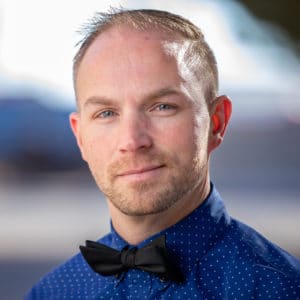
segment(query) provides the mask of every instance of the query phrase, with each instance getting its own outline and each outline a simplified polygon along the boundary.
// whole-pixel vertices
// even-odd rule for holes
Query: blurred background
[[[78,251],[78,246],[88,239],[96,239],[109,230],[109,218],[105,201],[81,159],[68,124],[68,114],[75,109],[71,70],[73,57],[80,35],[76,32],[87,18],[91,18],[94,12],[106,10],[111,6],[131,8],[152,8],[163,9],[183,15],[201,27],[216,55],[220,72],[220,93],[229,95],[233,102],[233,118],[222,147],[215,152],[212,159],[212,178],[225,201],[231,215],[254,227],[283,248],[300,258],[300,89],[300,4],[299,0],[248,1],[214,0],[172,0],[76,1],[0,0],[0,289],[1,299],[21,299],[25,293],[41,276]]]

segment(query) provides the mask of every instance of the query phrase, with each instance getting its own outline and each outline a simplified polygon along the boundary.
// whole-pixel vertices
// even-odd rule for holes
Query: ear
[[[84,154],[82,142],[80,126],[80,116],[78,112],[72,112],[69,116],[69,118],[70,126],[74,135],[78,146],[80,150],[81,154],[83,160],[86,160]]]
[[[232,110],[232,105],[230,99],[226,96],[222,95],[224,96],[220,96],[215,99],[212,105],[211,114],[211,124],[209,144],[209,153],[220,145],[222,141],[228,124],[231,116]]]

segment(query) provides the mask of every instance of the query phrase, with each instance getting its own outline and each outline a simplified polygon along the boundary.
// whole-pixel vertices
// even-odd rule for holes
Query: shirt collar
[[[146,239],[137,246],[139,248],[149,243],[159,236],[162,235],[166,235],[167,250],[176,264],[182,269],[188,269],[187,271],[195,264],[195,260],[199,260],[203,256],[222,238],[230,222],[230,218],[226,210],[223,202],[219,194],[213,184],[211,184],[211,189],[209,194],[202,204],[186,217],[177,223],[170,227]],[[111,247],[120,250],[129,244],[115,231],[111,223]]]

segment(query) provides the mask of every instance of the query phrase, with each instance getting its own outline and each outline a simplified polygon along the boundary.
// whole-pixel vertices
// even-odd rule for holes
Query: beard
[[[151,154],[141,154],[137,155],[133,158],[128,158],[117,161],[111,164],[108,168],[107,176],[103,179],[94,172],[92,172],[97,183],[103,193],[112,204],[116,208],[124,214],[130,216],[142,216],[161,213],[167,210],[183,198],[190,194],[206,178],[207,164],[207,160],[201,162],[198,156],[192,159],[192,161],[183,165],[178,156],[173,156],[162,154]],[[149,180],[126,182],[121,182],[117,175],[137,166],[150,166],[162,166],[161,175]]]

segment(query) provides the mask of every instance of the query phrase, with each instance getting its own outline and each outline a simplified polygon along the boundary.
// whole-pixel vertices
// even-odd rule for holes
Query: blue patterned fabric
[[[80,253],[54,270],[35,285],[25,298],[26,300],[45,299],[49,300],[76,299],[199,299],[300,299],[300,261],[267,240],[253,229],[230,217],[227,213],[222,200],[216,189],[212,186],[211,192],[206,201],[182,221],[142,242],[138,247],[143,246],[162,234],[166,235],[167,247],[172,259],[185,275],[185,282],[180,284],[162,281],[156,276],[140,270],[132,269],[125,273],[119,279],[114,276],[104,277],[92,271]],[[120,251],[127,244],[112,228],[110,233],[98,241]]]

